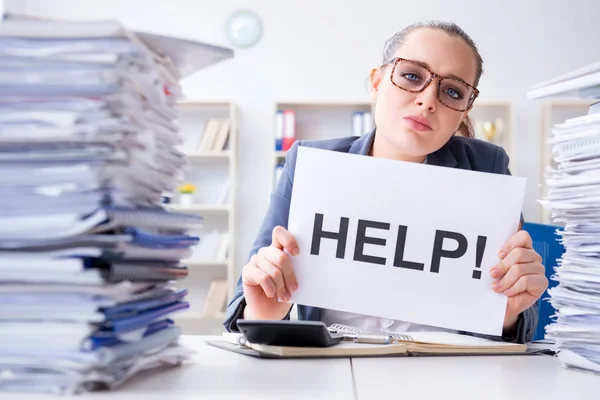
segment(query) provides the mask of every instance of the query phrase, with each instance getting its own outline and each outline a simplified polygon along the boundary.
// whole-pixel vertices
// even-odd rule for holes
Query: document
[[[551,303],[557,313],[552,323],[545,327],[547,339],[554,341],[559,358],[565,366],[600,373],[600,270],[598,262],[600,255],[600,113],[591,106],[589,114],[569,119],[552,127],[551,137],[548,141],[555,165],[547,169],[545,176],[547,192],[540,202],[550,212],[553,223],[557,225],[556,238],[564,247],[564,253],[560,259],[553,278],[559,284],[548,290]]]
[[[301,304],[484,334],[501,335],[507,300],[506,296],[491,289],[493,281],[488,272],[499,262],[498,253],[501,247],[518,229],[526,182],[522,177],[470,171],[369,157],[299,146],[298,151],[288,228],[298,241],[300,254],[291,258],[300,288],[292,295],[291,303]]]
[[[183,280],[189,271],[180,262],[200,240],[189,231],[203,225],[202,216],[170,212],[161,205],[161,194],[173,190],[186,162],[175,150],[179,141],[176,104],[180,90],[178,66],[190,70],[213,63],[219,55],[224,58],[231,52],[196,42],[150,35],[139,36],[123,27],[118,21],[100,22],[49,21],[11,17],[0,22],[0,221],[0,391],[45,392],[56,394],[74,394],[101,388],[115,388],[141,370],[176,364],[189,357],[191,352],[178,343],[182,331],[171,317],[189,308],[186,290],[174,291],[174,282]],[[175,47],[192,54],[174,54]],[[160,52],[148,45],[156,40]]]

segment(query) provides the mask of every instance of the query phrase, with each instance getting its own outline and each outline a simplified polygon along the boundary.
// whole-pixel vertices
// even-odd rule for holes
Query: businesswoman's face
[[[440,149],[458,129],[461,123],[466,116],[476,90],[473,86],[477,73],[477,64],[474,52],[462,38],[451,36],[439,29],[421,28],[411,32],[396,50],[394,56],[382,66],[373,70],[370,77],[372,98],[376,102],[375,119],[377,128],[376,139],[380,148],[385,147],[403,156],[405,160],[422,161],[426,155]]]

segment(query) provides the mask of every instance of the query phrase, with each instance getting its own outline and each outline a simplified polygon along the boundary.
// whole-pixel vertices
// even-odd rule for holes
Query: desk
[[[387,393],[402,393],[402,398],[411,399],[512,400],[522,399],[531,400],[597,399],[600,376],[589,373],[564,369],[556,357],[544,356],[469,356],[465,357],[427,357],[366,359],[352,359],[353,374],[358,399],[384,398]]]
[[[76,400],[162,400],[263,399],[283,400],[290,399],[353,399],[352,373],[348,359],[308,360],[297,361],[291,360],[266,360],[253,358],[226,351],[204,344],[204,340],[218,337],[182,336],[181,342],[199,353],[194,358],[195,363],[159,371],[146,371],[135,376],[114,391],[85,393],[72,398]],[[59,396],[18,394],[0,392],[0,399],[21,400],[60,400]]]
[[[371,399],[404,398],[408,399],[513,400],[519,399],[536,400],[557,400],[595,398],[600,384],[600,376],[564,369],[557,358],[548,356],[500,356],[380,358],[290,360],[277,360],[259,359],[225,351],[206,345],[204,341],[215,337],[183,336],[181,342],[197,351],[196,363],[162,371],[146,372],[133,378],[115,391],[88,393],[73,398],[84,400],[95,399],[118,400],[160,400],[170,398],[179,400],[220,399]],[[0,399],[57,400],[52,396],[0,393]]]

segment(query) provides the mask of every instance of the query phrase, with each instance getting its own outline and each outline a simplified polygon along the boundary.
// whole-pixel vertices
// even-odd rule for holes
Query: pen
[[[344,338],[347,340],[351,340],[356,343],[380,344],[391,344],[393,341],[393,337],[390,335],[381,335],[359,334],[344,334]]]

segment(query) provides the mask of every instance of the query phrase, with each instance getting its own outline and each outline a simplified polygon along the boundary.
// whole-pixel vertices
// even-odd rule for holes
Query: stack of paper
[[[140,370],[180,363],[190,352],[177,344],[181,332],[170,317],[177,312],[187,309],[186,290],[175,290],[170,284],[187,276],[187,269],[179,260],[189,257],[199,239],[187,233],[203,223],[199,216],[168,212],[160,206],[161,194],[175,187],[185,158],[175,149],[180,143],[173,106],[180,91],[180,74],[172,58],[153,50],[165,45],[165,40],[152,41],[152,36],[132,34],[117,23],[105,22],[84,24],[13,19],[0,23],[0,233],[0,390],[69,393],[117,386]]]
[[[553,221],[564,226],[564,230],[559,231],[560,241],[565,245],[565,252],[558,264],[554,279],[560,283],[549,291],[552,306],[557,310],[556,322],[546,327],[547,337],[554,340],[561,360],[567,367],[594,371],[600,373],[600,103],[590,107],[590,114],[568,120],[554,127],[549,141],[556,167],[550,168],[546,179],[548,193],[542,204],[551,210]]]
[[[600,61],[598,61],[584,66],[546,81],[534,86],[528,91],[527,96],[530,99],[535,99],[554,96],[569,97],[600,98]]]

